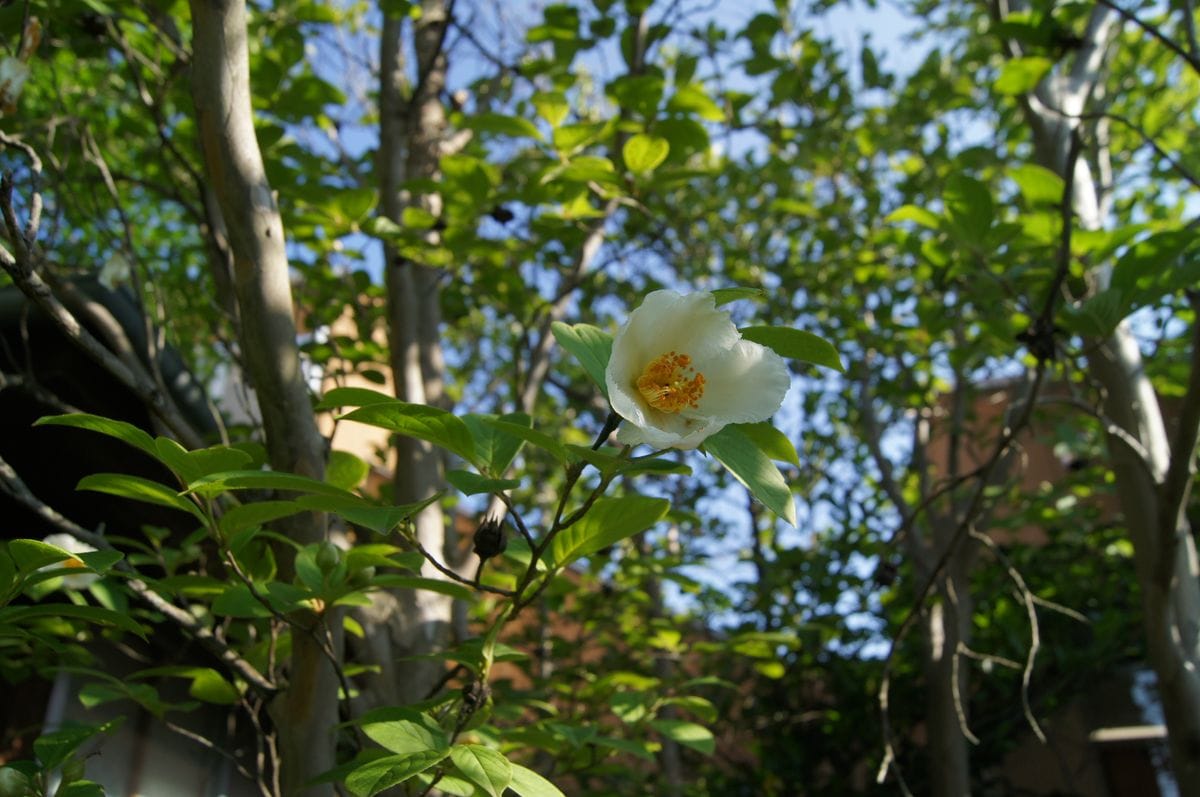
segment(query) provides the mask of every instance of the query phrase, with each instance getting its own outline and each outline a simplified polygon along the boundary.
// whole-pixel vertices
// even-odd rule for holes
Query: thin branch
[[[1112,0],[1097,0],[1098,4],[1106,7],[1116,12],[1121,17],[1137,26],[1164,46],[1184,60],[1194,71],[1200,74],[1200,59],[1188,52],[1181,46],[1170,38],[1159,28],[1144,21],[1132,12],[1125,9]]]
[[[257,780],[248,769],[243,766],[234,755],[200,734],[183,727],[169,720],[164,719],[163,723],[167,729],[196,743],[197,744],[231,762],[242,776],[248,780],[253,781]]]
[[[272,695],[280,688],[214,635],[212,631],[190,612],[164,599],[149,586],[135,569],[122,560],[114,568],[128,577],[126,583],[135,596],[191,635],[198,643],[259,692],[267,696]],[[117,550],[105,537],[81,527],[36,497],[11,466],[0,457],[0,489],[20,502],[43,519],[61,530],[99,550]]]
[[[1016,586],[1021,600],[1025,607],[1030,626],[1030,643],[1022,673],[1021,694],[1022,709],[1028,724],[1040,741],[1045,744],[1047,739],[1040,725],[1033,714],[1029,699],[1029,689],[1036,657],[1040,647],[1040,629],[1032,593],[1027,586],[1019,571],[1007,556],[989,536],[972,529],[969,535],[989,548],[1005,568],[1010,578]]]
[[[957,652],[962,655],[985,664],[999,665],[1009,669],[1020,670],[1023,665],[1017,662],[1007,658],[993,654],[986,654],[975,651],[959,640]]]
[[[961,658],[957,649],[951,656],[951,687],[954,707],[960,730],[965,739],[975,746],[980,745],[980,740],[970,729],[962,699],[960,677],[960,666]]]
[[[476,580],[472,580],[464,577],[442,563],[423,547],[415,535],[405,539],[415,547],[431,565],[448,578],[459,583],[487,592],[506,597],[513,597],[516,593],[509,590],[480,583]]]
[[[189,448],[203,447],[203,439],[183,417],[168,395],[159,389],[141,367],[132,368],[94,337],[62,303],[34,268],[34,238],[37,229],[23,233],[17,221],[13,204],[13,182],[11,173],[6,172],[0,179],[0,209],[15,250],[14,255],[0,254],[0,265],[29,299],[46,313],[65,336],[131,391]]]

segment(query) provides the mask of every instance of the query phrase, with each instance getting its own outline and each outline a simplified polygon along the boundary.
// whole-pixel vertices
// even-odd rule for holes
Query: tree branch
[[[135,569],[123,560],[115,564],[115,569],[128,576],[126,583],[134,596],[165,616],[178,627],[185,631],[210,653],[223,663],[233,674],[241,678],[265,697],[271,697],[280,687],[265,676],[217,637],[190,612],[164,599],[142,580]],[[104,536],[83,528],[36,497],[6,460],[0,457],[0,488],[42,518],[62,531],[99,550],[117,550]]]

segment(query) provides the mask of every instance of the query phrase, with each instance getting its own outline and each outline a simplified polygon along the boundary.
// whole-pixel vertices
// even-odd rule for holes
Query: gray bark
[[[1088,342],[1088,370],[1102,391],[1104,415],[1117,428],[1108,435],[1108,448],[1116,482],[1116,492],[1135,552],[1135,569],[1140,588],[1148,660],[1156,675],[1167,725],[1173,769],[1182,795],[1200,795],[1200,572],[1190,527],[1182,511],[1193,471],[1196,429],[1195,413],[1183,412],[1178,443],[1172,451],[1158,399],[1144,366],[1142,354],[1127,323],[1121,323],[1107,339]],[[1105,52],[1118,28],[1117,15],[1098,5],[1089,21],[1083,44],[1069,70],[1044,81],[1025,104],[1039,161],[1066,178],[1067,156],[1078,118],[1100,83]],[[1105,187],[1096,180],[1088,163],[1081,158],[1074,167],[1073,208],[1082,228],[1097,229],[1104,227]],[[1108,287],[1109,267],[1099,267],[1092,276],[1096,291]],[[1184,405],[1193,407],[1198,400],[1195,372]]]
[[[446,0],[424,0],[420,17],[413,24],[413,54],[416,65],[416,86],[410,88],[402,53],[402,21],[386,18],[381,38],[381,143],[379,157],[381,204],[385,216],[399,223],[404,207],[416,200],[436,217],[441,212],[440,198],[432,194],[414,200],[401,187],[405,180],[437,177],[447,118],[439,96],[445,87],[447,59],[443,47],[448,11]],[[401,256],[392,246],[385,246],[386,277],[391,365],[398,398],[414,403],[435,404],[441,400],[443,363],[440,346],[439,271]],[[442,671],[440,663],[428,661],[396,661],[442,648],[449,642],[452,614],[452,599],[433,592],[411,590],[385,599],[386,604],[372,607],[371,614],[389,629],[389,639],[375,642],[382,672],[375,685],[375,700],[406,703],[423,699]],[[435,493],[442,485],[442,454],[425,442],[401,436],[396,445],[395,499],[401,503],[421,500]],[[447,538],[443,511],[434,503],[414,518],[415,534],[423,549],[444,558]],[[427,562],[423,574],[434,579],[443,576]],[[430,243],[436,243],[436,232],[430,232]]]
[[[235,292],[241,320],[241,345],[247,369],[261,408],[270,465],[275,469],[321,479],[324,473],[324,443],[318,432],[301,371],[283,227],[265,172],[253,125],[249,80],[245,0],[190,0],[193,23],[193,91],[208,180],[217,199],[233,259]],[[292,653],[287,685],[271,708],[278,733],[282,790],[285,795],[333,795],[332,785],[301,789],[301,784],[335,764],[334,729],[338,721],[338,684],[335,669],[312,635],[301,629],[306,625],[320,632],[321,617],[294,618]],[[310,543],[325,538],[324,516],[302,515],[283,528],[297,542]],[[335,634],[334,647],[340,645],[340,634]]]

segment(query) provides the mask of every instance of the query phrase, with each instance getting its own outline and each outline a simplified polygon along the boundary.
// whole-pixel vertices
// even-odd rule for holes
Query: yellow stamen
[[[695,409],[704,392],[705,376],[691,368],[691,357],[671,351],[660,356],[648,364],[636,382],[639,391],[651,406],[664,412],[677,413],[686,408]]]

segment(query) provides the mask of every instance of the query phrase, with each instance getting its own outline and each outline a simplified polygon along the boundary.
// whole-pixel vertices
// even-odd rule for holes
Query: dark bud
[[[507,537],[504,523],[501,519],[493,517],[486,517],[478,527],[473,538],[473,552],[482,559],[486,560],[503,553],[507,545]]]
[[[492,219],[501,224],[506,224],[510,222],[515,218],[515,214],[505,206],[501,205],[496,205],[488,214]]]
[[[86,13],[79,16],[78,23],[81,31],[87,35],[95,39],[101,39],[106,35],[107,31],[106,21],[104,17],[98,14],[92,13]]]
[[[475,680],[465,683],[462,689],[463,707],[468,711],[473,711],[486,702],[490,694],[490,687],[485,683]]]
[[[880,561],[873,579],[879,587],[890,587],[896,580],[898,573],[898,566],[892,561]]]
[[[1027,329],[1016,335],[1016,340],[1027,346],[1031,354],[1040,362],[1054,361],[1056,354],[1057,347],[1056,336],[1063,330],[1052,323],[1039,318],[1034,320]]]

